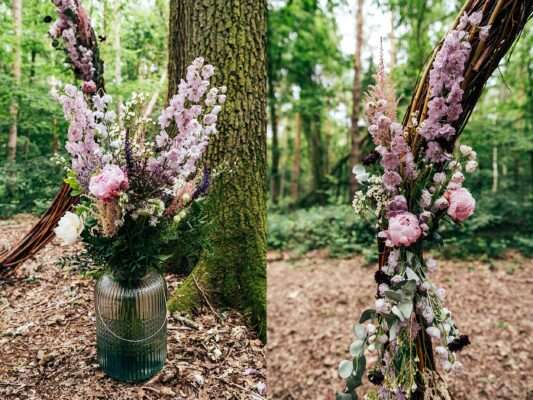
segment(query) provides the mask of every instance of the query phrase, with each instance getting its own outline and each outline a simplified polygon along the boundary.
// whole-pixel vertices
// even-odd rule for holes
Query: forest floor
[[[365,266],[362,258],[342,259],[331,259],[319,252],[292,260],[288,254],[270,253],[268,269],[268,389],[270,398],[277,400],[303,399],[310,400],[334,400],[336,391],[343,388],[342,380],[337,376],[337,367],[340,360],[349,358],[348,348],[353,338],[350,330],[362,311],[373,305],[375,290],[373,278],[374,266]],[[462,261],[441,261],[439,270],[433,279],[446,288],[446,302],[462,332],[469,334],[472,344],[459,354],[464,367],[464,373],[447,377],[454,400],[507,399],[533,400],[533,259],[526,259],[511,253],[501,260],[495,260],[491,263]],[[370,386],[367,382],[359,393],[363,395]]]
[[[65,257],[80,251],[79,245],[62,247],[55,241],[41,251],[35,259],[30,260],[17,269],[14,276],[0,280],[0,400],[83,400],[200,399],[204,400],[219,399],[264,399],[259,393],[264,392],[266,380],[265,350],[255,334],[246,327],[243,317],[235,312],[219,312],[221,321],[208,309],[189,319],[170,314],[168,324],[168,353],[165,368],[150,381],[138,384],[128,384],[117,382],[106,376],[98,366],[95,352],[95,318],[93,306],[93,294],[94,280],[65,265]],[[36,220],[30,216],[19,216],[9,220],[0,220],[0,247],[14,243]],[[181,283],[175,276],[167,276],[167,283],[171,291]]]

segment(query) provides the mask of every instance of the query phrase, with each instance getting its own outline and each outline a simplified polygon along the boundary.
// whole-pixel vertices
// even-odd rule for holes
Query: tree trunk
[[[15,88],[19,89],[21,78],[21,71],[22,59],[21,52],[22,30],[22,0],[13,0],[12,5],[12,12],[14,31],[14,52],[13,67],[12,71],[14,80]],[[12,123],[10,127],[8,139],[8,150],[7,157],[8,161],[15,162],[16,158],[17,143],[18,129],[17,125],[19,104],[18,106],[17,95],[15,92],[14,98],[11,103],[10,110],[10,114],[12,119]]]
[[[397,63],[397,47],[395,31],[396,28],[395,25],[394,13],[391,10],[390,21],[390,29],[388,37],[389,39],[390,53],[390,61],[389,63],[391,72],[394,69]]]
[[[357,0],[356,23],[356,43],[353,64],[353,68],[354,76],[353,80],[352,97],[351,134],[350,166],[349,170],[350,182],[350,199],[352,199],[357,189],[357,181],[354,174],[351,172],[353,168],[359,161],[361,157],[361,153],[360,146],[361,142],[358,124],[360,115],[362,95],[361,82],[361,57],[363,41],[363,12],[364,0]]]
[[[267,6],[265,0],[220,0],[170,0],[169,60],[168,71],[170,97],[174,92],[187,67],[195,57],[201,56],[216,67],[214,84],[228,86],[227,99],[219,118],[218,133],[210,143],[205,162],[207,167],[218,172],[210,188],[205,207],[210,224],[206,239],[210,245],[191,274],[172,296],[169,305],[170,310],[191,311],[205,300],[203,292],[223,305],[238,308],[250,317],[261,338],[266,341],[266,138],[266,67],[265,44]]]
[[[498,150],[497,146],[493,146],[492,153],[492,193],[497,193],[498,189],[499,178],[498,163]]]
[[[122,19],[120,2],[117,2],[115,9],[114,23],[113,48],[114,53],[115,57],[114,74],[114,82],[117,87],[121,86],[122,80],[122,72],[121,43],[121,21]],[[118,95],[116,104],[117,110],[116,108],[117,115],[119,119],[119,124],[122,126],[121,114],[122,96]]]
[[[299,183],[301,159],[301,117],[299,113],[297,113],[295,119],[295,132],[293,154],[291,170],[291,179],[290,190],[292,199],[295,203],[299,198]]]
[[[280,193],[281,179],[279,170],[280,154],[278,131],[278,122],[275,90],[272,75],[272,71],[269,71],[268,76],[268,98],[270,122],[272,135],[272,145],[271,152],[272,156],[271,173],[271,196],[273,204],[277,204],[279,199]]]
[[[312,183],[311,192],[315,192],[319,191],[322,185],[325,169],[325,154],[324,141],[322,135],[321,116],[318,112],[312,114],[307,111],[301,114],[302,129],[306,137],[309,151],[309,155],[311,167],[311,173]]]

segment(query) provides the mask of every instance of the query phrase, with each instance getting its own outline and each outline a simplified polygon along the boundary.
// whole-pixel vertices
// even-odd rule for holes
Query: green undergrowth
[[[375,237],[376,232],[374,223],[361,220],[349,205],[329,205],[289,211],[271,210],[268,219],[268,244],[270,250],[289,250],[300,254],[319,249],[327,249],[331,257],[344,257],[360,253],[370,262],[375,260],[377,256]],[[533,195],[521,201],[510,199],[504,196],[484,196],[479,199],[476,213],[463,225],[444,224],[439,231],[443,239],[442,244],[433,250],[439,251],[445,258],[489,258],[502,256],[507,250],[517,250],[525,256],[533,258]]]

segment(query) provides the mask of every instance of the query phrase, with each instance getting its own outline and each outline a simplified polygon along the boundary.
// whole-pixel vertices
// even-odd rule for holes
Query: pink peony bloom
[[[98,199],[104,201],[108,201],[118,196],[121,191],[128,188],[128,180],[126,174],[116,165],[109,164],[105,166],[101,173],[95,176],[91,177],[89,184],[89,191]]]
[[[405,212],[392,217],[389,221],[389,226],[387,232],[388,240],[395,246],[409,246],[415,243],[420,237],[422,232],[419,223],[418,218],[410,212]]]
[[[449,203],[449,207],[447,213],[453,219],[458,222],[462,222],[472,215],[475,209],[476,204],[475,200],[467,189],[463,188],[459,188],[454,190],[450,190],[445,193],[445,196]]]

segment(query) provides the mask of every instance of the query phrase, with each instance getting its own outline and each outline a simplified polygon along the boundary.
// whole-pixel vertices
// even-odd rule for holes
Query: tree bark
[[[389,63],[391,72],[394,69],[397,63],[397,41],[395,31],[396,28],[395,25],[394,13],[391,10],[390,21],[390,29],[388,37],[389,39],[390,53],[390,63]]]
[[[205,206],[210,226],[206,235],[211,248],[203,253],[199,262],[191,274],[172,296],[169,306],[171,310],[190,311],[203,302],[203,291],[222,305],[241,309],[249,317],[262,339],[266,340],[266,120],[266,63],[265,46],[267,5],[265,0],[170,0],[169,61],[168,68],[169,96],[175,93],[179,81],[194,58],[201,56],[216,67],[214,85],[227,85],[227,99],[218,121],[218,134],[212,138],[205,159],[205,164],[211,171],[217,170]]]
[[[295,128],[294,145],[292,162],[291,171],[291,179],[290,190],[292,199],[295,203],[299,198],[299,183],[301,159],[301,117],[298,112],[295,117]]]
[[[115,58],[114,61],[114,82],[117,87],[121,86],[122,80],[122,56],[121,37],[121,24],[122,18],[121,3],[117,2],[114,10],[115,14],[114,18],[113,41],[113,50]],[[122,95],[117,95],[116,110],[119,121],[120,126],[122,126],[121,105],[122,107]]]
[[[497,146],[493,146],[492,151],[492,190],[491,188],[492,193],[497,193],[499,184],[499,180],[498,159],[498,148]]]
[[[308,110],[304,110],[301,114],[302,129],[307,141],[308,148],[311,167],[311,192],[318,192],[322,186],[325,169],[325,150],[324,141],[322,133],[322,124],[320,112],[312,113]],[[320,201],[323,200],[319,194],[317,197]]]
[[[22,54],[21,56],[22,26],[22,0],[13,0],[12,5],[12,13],[14,32],[14,55],[12,72],[15,86],[18,90],[20,86],[21,78]],[[19,105],[16,98],[17,94],[15,93],[14,99],[12,100],[10,108],[10,113],[12,120],[9,132],[8,141],[7,161],[16,162],[17,139],[18,133],[18,129],[17,125],[18,121],[18,111]]]
[[[270,122],[272,137],[272,144],[271,153],[272,157],[271,172],[271,196],[273,204],[277,204],[279,199],[281,187],[281,179],[279,169],[280,157],[280,153],[278,131],[278,125],[277,108],[274,84],[272,77],[272,71],[269,71],[268,76],[268,99]]]
[[[358,185],[354,174],[351,172],[354,166],[360,161],[361,155],[360,145],[361,141],[358,125],[360,114],[362,97],[361,80],[361,57],[363,41],[363,12],[364,0],[357,0],[356,23],[356,43],[353,62],[353,68],[354,76],[353,80],[352,97],[351,133],[350,168],[349,167],[350,184],[350,200],[354,197]]]

